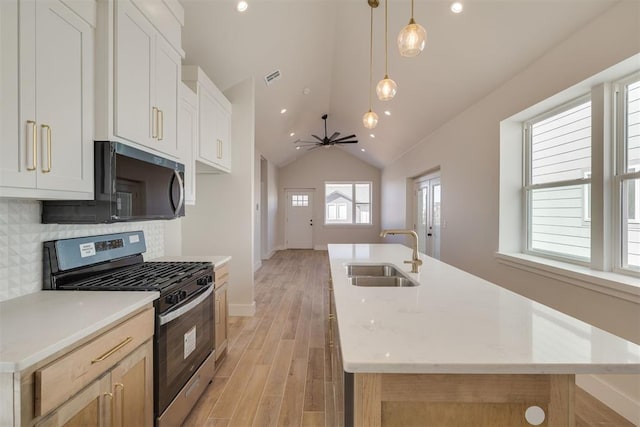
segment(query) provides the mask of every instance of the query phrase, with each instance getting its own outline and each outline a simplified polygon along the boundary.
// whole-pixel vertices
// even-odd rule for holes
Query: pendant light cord
[[[411,19],[413,22],[414,18],[414,0],[411,0]]]
[[[370,112],[372,109],[372,98],[373,86],[372,73],[373,61],[372,57],[373,47],[373,7],[371,7],[370,16],[370,72],[369,95],[369,100]]]
[[[385,0],[385,79],[388,78],[388,49],[387,45],[388,45],[387,41],[388,37],[388,18],[387,14],[388,8],[388,0]]]

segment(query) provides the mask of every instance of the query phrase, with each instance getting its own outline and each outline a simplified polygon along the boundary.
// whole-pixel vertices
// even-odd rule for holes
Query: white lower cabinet
[[[1,71],[0,87],[0,197],[56,198],[93,199],[94,45],[96,18],[96,0],[79,3],[56,0],[1,0],[0,7],[0,65]]]

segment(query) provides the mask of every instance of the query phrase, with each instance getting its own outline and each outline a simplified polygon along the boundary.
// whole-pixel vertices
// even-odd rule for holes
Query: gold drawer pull
[[[157,137],[158,141],[163,140],[164,130],[163,110],[158,109],[158,126]]]
[[[127,338],[107,352],[97,358],[92,360],[91,362],[92,364],[103,361],[125,346],[133,340],[133,337],[127,337]]]

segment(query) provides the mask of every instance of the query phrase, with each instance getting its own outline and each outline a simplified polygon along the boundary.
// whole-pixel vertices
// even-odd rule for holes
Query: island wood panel
[[[444,374],[363,374],[357,373],[354,380],[354,426],[394,426],[433,425],[452,427],[472,425],[478,427],[506,427],[529,426],[523,415],[529,406],[540,406],[547,416],[542,426],[555,427],[571,427],[575,426],[574,411],[574,375]]]

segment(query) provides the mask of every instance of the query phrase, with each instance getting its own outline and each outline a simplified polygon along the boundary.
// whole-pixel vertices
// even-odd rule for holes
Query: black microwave
[[[42,216],[42,223],[90,224],[150,220],[173,219],[184,215],[184,164],[155,155],[118,142],[104,141],[96,141],[94,149],[94,200],[70,201],[43,201]]]

